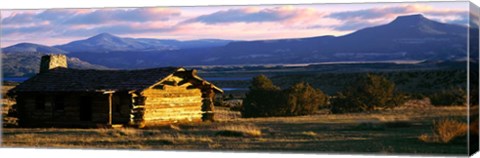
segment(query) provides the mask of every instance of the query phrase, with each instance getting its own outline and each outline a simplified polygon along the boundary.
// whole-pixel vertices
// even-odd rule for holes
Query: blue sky
[[[393,20],[398,16],[416,14],[423,14],[428,18],[442,22],[466,25],[467,21],[469,2],[438,2],[410,3],[373,3],[349,4],[290,5],[246,6],[187,7],[110,8],[98,9],[61,9],[39,10],[1,10],[2,37],[1,42],[3,47],[23,42],[28,42],[49,45],[63,44],[73,40],[84,39],[105,32],[124,37],[174,39],[184,40],[213,38],[220,39],[249,40],[305,37],[328,35],[344,35],[362,28],[385,24]]]

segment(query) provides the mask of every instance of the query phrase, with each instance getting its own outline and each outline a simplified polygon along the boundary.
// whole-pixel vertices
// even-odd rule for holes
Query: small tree
[[[315,112],[319,109],[319,106],[324,106],[328,104],[328,96],[319,89],[317,89],[313,88],[310,84],[303,82],[295,84],[286,91],[286,95],[288,96],[287,101],[288,115],[304,115],[311,114]]]
[[[281,89],[277,86],[273,84],[273,83],[267,76],[263,75],[258,75],[252,79],[251,86],[248,88],[252,91],[259,90],[272,90],[276,91]]]
[[[279,87],[275,86],[269,78],[264,75],[260,75],[255,77],[254,77],[249,88],[250,91],[247,93],[245,99],[243,100],[243,104],[241,112],[242,117],[248,117],[273,116],[277,114],[283,112],[282,108],[276,106],[282,106],[281,95],[282,95]]]
[[[429,95],[430,101],[431,99],[431,104],[435,106],[443,106],[462,105],[466,105],[467,99],[467,95],[465,89],[458,87],[456,88],[451,88],[447,90],[443,90]]]
[[[361,104],[357,102],[359,102],[360,101],[355,98],[349,98],[344,94],[342,92],[338,92],[331,100],[331,112],[334,113],[338,113],[355,112],[359,112],[363,110],[358,106],[356,105]]]
[[[379,107],[383,107],[386,108],[395,106],[401,104],[403,101],[402,96],[395,92],[395,84],[392,82],[381,76],[369,74],[358,79],[355,83],[351,85],[343,91],[337,94],[333,100],[332,98],[332,113],[356,112],[363,111],[369,111],[374,110]]]
[[[294,85],[288,89],[283,91],[278,87],[274,85],[270,79],[263,75],[255,77],[252,81],[252,85],[243,102],[243,106],[241,112],[243,117],[260,117],[283,116],[291,116],[312,114],[318,110],[319,106],[323,106],[327,104],[328,96],[324,94],[321,90],[314,88],[307,83],[302,82]]]

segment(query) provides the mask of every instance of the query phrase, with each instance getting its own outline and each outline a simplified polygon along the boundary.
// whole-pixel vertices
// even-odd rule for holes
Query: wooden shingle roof
[[[89,92],[122,91],[142,90],[147,88],[160,81],[170,75],[180,70],[184,70],[183,68],[173,67],[168,67],[164,68],[158,68],[138,70],[86,70],[62,68],[56,68],[44,73],[41,73],[25,81],[10,91],[14,93],[19,92]]]

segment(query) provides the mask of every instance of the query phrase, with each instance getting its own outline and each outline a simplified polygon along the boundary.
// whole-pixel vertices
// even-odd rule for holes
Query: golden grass
[[[438,137],[434,137],[428,134],[424,133],[425,134],[420,134],[422,135],[418,136],[418,138],[420,141],[429,143],[430,142],[437,142],[438,140],[439,139],[435,139]]]
[[[317,133],[313,131],[305,131],[301,133],[302,135],[314,137],[317,136]]]
[[[440,139],[442,142],[447,143],[451,141],[453,139],[460,136],[464,136],[467,132],[468,128],[468,125],[465,123],[461,122],[457,120],[449,119],[443,119],[439,121],[434,123],[436,133],[439,135]]]
[[[141,129],[131,128],[99,129],[34,128],[4,128],[2,132],[2,147],[83,148],[111,149],[174,150],[225,150],[242,151],[246,150],[263,151],[307,151],[330,152],[415,153],[466,153],[466,147],[463,139],[456,139],[461,143],[451,143],[443,145],[433,144],[423,144],[414,138],[432,129],[432,120],[449,117],[458,118],[465,118],[466,107],[459,108],[455,107],[436,107],[424,109],[396,109],[378,112],[347,114],[320,114],[305,116],[265,118],[237,118],[233,119],[227,118],[214,122],[188,123],[161,126]],[[372,122],[376,125],[385,125],[385,130],[356,129],[361,122]],[[429,135],[425,134],[424,138],[433,138]],[[234,133],[238,135],[227,135]],[[215,110],[222,110],[220,107]]]
[[[120,128],[116,129],[99,129],[98,132],[100,135],[107,136],[119,137],[126,136],[135,136],[142,135],[142,134],[139,130],[130,128]]]
[[[103,148],[126,149],[147,149],[156,148],[164,146],[168,148],[173,147],[177,145],[184,146],[187,144],[206,145],[215,142],[208,136],[201,136],[189,134],[184,134],[172,131],[154,130],[149,130],[130,128],[106,129],[64,129],[46,128],[44,129],[17,129],[14,135],[8,134],[4,138],[2,143],[8,142],[7,146],[14,147],[44,147],[67,148]]]
[[[468,126],[466,123],[453,119],[448,118],[444,118],[433,122],[433,134],[431,135],[425,134],[419,135],[418,139],[424,142],[449,143],[454,139],[458,137],[464,136],[467,132],[468,128]]]
[[[13,105],[16,103],[14,99],[10,98],[5,96],[8,90],[9,90],[15,86],[7,86],[3,85],[2,88],[2,94],[1,92],[2,97],[1,98],[0,97],[2,106],[1,106],[0,110],[2,113],[2,126],[5,127],[12,127],[17,126],[17,118],[13,117],[9,117],[9,112],[11,108],[12,110]]]
[[[242,125],[229,125],[218,127],[218,130],[217,135],[224,136],[245,136],[258,137],[262,135],[261,129],[256,126],[252,125],[244,125],[240,124]]]

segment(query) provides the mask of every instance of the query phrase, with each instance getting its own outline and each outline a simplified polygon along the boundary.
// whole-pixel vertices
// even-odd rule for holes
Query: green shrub
[[[445,106],[460,105],[464,105],[466,104],[467,96],[465,90],[461,88],[452,88],[448,90],[444,90],[431,94],[429,97],[431,101],[431,104],[435,106]]]
[[[279,114],[283,112],[282,103],[281,99],[283,98],[279,87],[275,86],[269,78],[263,75],[253,77],[253,79],[249,88],[250,90],[246,95],[245,99],[243,101],[242,109],[241,111],[242,117],[261,117],[274,116]]]
[[[390,108],[401,104],[405,101],[404,96],[396,92],[394,83],[381,76],[369,74],[365,76],[360,78],[354,83],[341,92],[337,93],[337,95],[332,99],[331,104],[331,109],[332,113],[341,113],[352,112],[369,111],[374,110],[378,108]]]
[[[312,114],[318,110],[319,106],[326,106],[328,103],[328,96],[320,90],[314,88],[307,83],[302,82],[294,85],[286,90],[282,90],[278,87],[274,85],[270,79],[263,75],[255,77],[252,81],[252,85],[243,102],[242,109],[241,108],[242,117],[260,117],[283,116],[291,116]]]
[[[257,90],[264,91],[262,90],[273,91],[277,91],[281,89],[277,86],[273,84],[273,83],[267,76],[263,75],[258,75],[260,76],[257,76],[252,79],[251,86],[249,87],[251,91],[255,91]]]
[[[294,85],[287,90],[285,92],[287,96],[287,107],[288,111],[287,111],[286,115],[293,115],[291,116],[299,115],[303,115],[312,114],[318,110],[320,106],[326,106],[328,103],[328,96],[320,90],[313,88],[310,84],[303,82]]]
[[[359,112],[363,110],[358,106],[357,105],[358,100],[353,98],[349,98],[341,92],[340,93],[336,93],[338,94],[332,98],[331,99],[331,112],[335,114],[340,113],[355,112]]]

